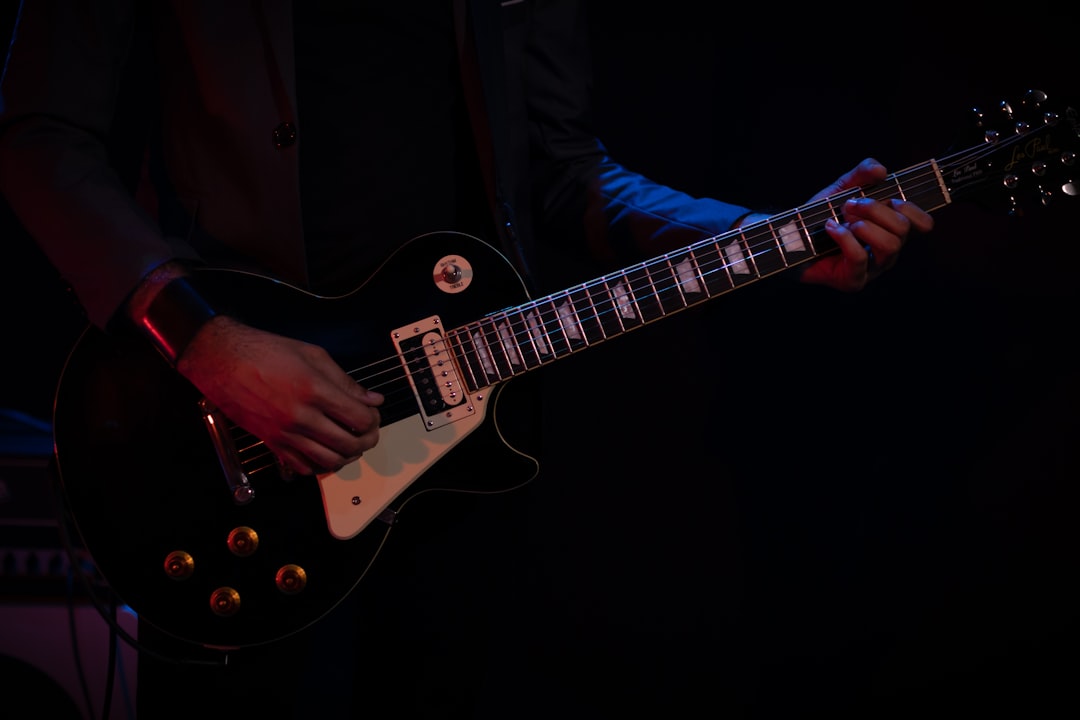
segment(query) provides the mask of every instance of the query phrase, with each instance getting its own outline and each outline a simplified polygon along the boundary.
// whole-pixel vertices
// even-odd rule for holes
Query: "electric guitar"
[[[358,383],[385,394],[379,444],[353,464],[316,478],[288,478],[262,444],[208,404],[144,342],[86,329],[68,356],[57,390],[54,418],[55,453],[66,509],[100,576],[137,614],[173,637],[209,647],[233,648],[263,644],[289,635],[315,623],[354,590],[371,566],[404,506],[420,494],[440,491],[476,493],[505,492],[534,478],[538,463],[503,441],[496,406],[506,383],[513,378],[836,250],[822,229],[850,197],[907,198],[930,212],[991,189],[1018,212],[1030,197],[1036,206],[1076,193],[1078,117],[1074,107],[1052,110],[1044,93],[1032,92],[1018,104],[975,116],[979,140],[967,149],[901,170],[874,187],[845,191],[541,298],[532,299],[513,267],[496,249],[469,235],[445,231],[417,237],[390,256],[361,288],[341,297],[317,296],[253,273],[202,270],[202,282],[240,299],[234,311],[247,323],[324,346]]]

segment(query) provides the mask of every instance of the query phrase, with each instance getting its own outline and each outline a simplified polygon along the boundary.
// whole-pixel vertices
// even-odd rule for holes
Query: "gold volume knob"
[[[278,570],[275,580],[276,586],[282,593],[290,595],[301,592],[305,587],[307,582],[306,571],[300,566],[293,564],[289,564],[284,566]]]
[[[194,568],[194,561],[192,557],[189,553],[182,551],[173,551],[166,556],[164,563],[164,569],[166,576],[174,580],[186,580],[192,576]]]
[[[239,557],[246,557],[252,555],[258,547],[259,541],[258,534],[251,527],[242,526],[234,529],[229,533],[227,540],[227,545],[230,551],[235,555]]]
[[[241,601],[239,593],[234,589],[226,586],[219,588],[212,593],[210,597],[210,606],[213,613],[220,617],[228,617],[233,615],[240,609]]]

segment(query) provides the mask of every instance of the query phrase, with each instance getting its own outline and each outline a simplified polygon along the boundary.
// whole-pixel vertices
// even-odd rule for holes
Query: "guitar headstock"
[[[1080,120],[1076,106],[1057,105],[1042,91],[1030,90],[1017,102],[1002,101],[996,108],[989,110],[974,108],[970,111],[977,140],[974,146],[945,158],[939,162],[946,183],[953,198],[962,198],[970,195],[996,206],[1004,206],[1010,214],[1022,214],[1027,207],[1049,205],[1060,198],[1080,196],[1080,171],[1077,160],[1080,143]]]

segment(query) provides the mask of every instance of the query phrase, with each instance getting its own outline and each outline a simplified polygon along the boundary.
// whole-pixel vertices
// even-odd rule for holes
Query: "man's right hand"
[[[231,420],[262,440],[288,470],[304,475],[337,470],[377,444],[383,394],[365,389],[343,371],[323,348],[247,326],[227,316],[217,316],[203,326],[177,360],[177,370]]]

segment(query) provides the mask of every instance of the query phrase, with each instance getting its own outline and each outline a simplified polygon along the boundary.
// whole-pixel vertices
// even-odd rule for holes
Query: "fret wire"
[[[625,329],[628,318],[633,318],[640,319],[641,315],[628,274],[628,269],[614,275],[618,280],[616,283],[616,290],[622,289],[622,292],[616,295],[615,303],[620,321]]]
[[[650,269],[651,265],[647,263],[642,266],[646,278],[652,291],[651,295],[656,298],[660,314],[659,317],[663,317],[667,314],[662,299],[654,281],[653,274]]]
[[[550,296],[546,304],[550,307],[550,311],[560,338],[567,349],[567,353],[571,348],[571,343],[557,306],[553,296]],[[549,323],[545,320],[543,325],[546,330],[549,326]],[[552,339],[552,347],[555,348],[555,341]]]
[[[593,344],[592,338],[590,337],[586,320],[582,316],[575,301],[572,293],[568,292],[566,295],[567,304],[570,309],[573,318],[574,324],[578,331],[582,342],[588,347]]]
[[[475,391],[483,386],[479,382],[472,364],[469,351],[467,351],[461,338],[469,339],[467,333],[454,330],[447,333],[448,346],[452,349],[456,347],[458,350],[454,355],[458,360],[458,366],[465,379],[470,391]]]
[[[497,377],[520,372],[560,356],[559,336],[571,353],[576,343],[591,345],[655,319],[651,301],[656,301],[656,319],[694,304],[694,291],[700,292],[703,300],[804,261],[795,254],[819,255],[813,223],[830,216],[840,222],[840,203],[858,195],[867,196],[863,187],[767,219],[756,231],[744,229],[703,240],[686,248],[680,262],[670,253],[576,287],[574,292],[555,295],[528,307],[534,312],[533,319],[523,307],[513,317],[506,312],[490,325],[476,324],[471,337],[478,345],[474,354],[460,336],[447,336],[462,353],[461,363],[475,385],[480,373]],[[886,186],[869,189],[874,196],[906,198],[912,190],[904,187],[897,175]],[[920,192],[941,184],[940,173],[935,167],[930,172],[908,172]],[[722,272],[728,287],[719,290],[708,280]],[[947,193],[939,186],[935,193],[947,202]],[[769,265],[775,249],[776,271]],[[715,256],[715,261],[702,254],[706,250]]]
[[[602,319],[602,315],[594,300],[589,284],[586,284],[582,286],[585,295],[589,303],[590,309],[596,320],[602,339],[607,339],[608,335]]]
[[[489,330],[491,341],[497,349],[495,364],[498,369],[500,379],[504,379],[513,375],[513,360],[504,341],[504,336],[502,331],[503,327],[498,318],[506,317],[502,313],[488,317]]]
[[[564,291],[558,294],[563,298],[564,302],[556,305],[557,313],[559,321],[562,326],[567,338],[568,347],[572,352],[574,348],[575,339],[579,339],[587,346],[588,342],[567,291]]]
[[[633,303],[637,313],[637,321],[642,324],[649,322],[649,312],[648,299],[655,296],[655,293],[643,294],[639,291],[639,286],[634,283],[643,274],[645,278],[645,281],[651,284],[651,279],[648,273],[647,266],[643,263],[639,263],[629,270],[626,274],[628,289],[633,299]],[[637,277],[633,274],[638,273]]]
[[[474,342],[477,346],[482,370],[486,378],[490,380],[502,380],[502,376],[499,370],[496,356],[491,346],[490,337],[485,327],[490,323],[490,319],[486,318],[474,323],[476,329],[472,336]]]
[[[770,219],[767,223],[771,233],[773,242],[775,246],[784,268],[789,267],[787,258],[780,234],[775,227]]]
[[[525,357],[521,343],[518,341],[514,323],[510,312],[505,312],[503,316],[505,323],[500,332],[500,339],[506,352],[512,374],[516,375],[525,371],[528,367],[527,357]],[[514,369],[518,367],[521,368],[520,372]]]
[[[671,254],[665,254],[663,257],[663,271],[665,276],[670,278],[670,288],[665,286],[663,289],[663,294],[668,294],[675,295],[678,299],[679,304],[675,311],[676,312],[681,309],[685,309],[688,305],[687,300],[680,282],[679,281],[677,271],[671,259]],[[663,298],[661,298],[661,305],[664,306]]]
[[[538,325],[538,329],[544,336],[552,359],[559,358],[563,352],[558,343],[565,342],[565,337],[561,336],[562,330],[554,313],[552,304],[549,299],[545,299],[540,303],[536,303]],[[554,322],[549,320],[549,316],[554,318]]]
[[[592,331],[593,325],[599,325],[599,320],[589,297],[589,285],[586,283],[575,287],[569,294],[569,300],[572,306],[583,336],[588,344],[593,344]],[[604,339],[601,327],[600,334],[600,340]]]
[[[669,268],[677,291],[685,308],[702,301],[707,297],[703,292],[694,293],[695,285],[687,284],[687,280],[693,281],[694,270],[691,258],[691,252],[687,250],[678,256],[678,262],[669,256]]]
[[[802,228],[801,233],[807,244],[810,251],[814,256],[818,255],[818,250],[813,235],[808,228],[804,214],[800,211],[796,211],[795,216],[795,220]]]
[[[538,344],[534,330],[535,322],[530,322],[530,319],[535,317],[536,307],[534,303],[529,303],[527,311],[523,310],[521,314],[522,320],[523,331],[527,336],[529,345],[537,359],[537,366],[541,365],[545,362],[544,353],[540,344]],[[549,344],[545,346],[550,348]]]
[[[738,229],[727,244],[721,247],[724,251],[723,255],[729,274],[732,278],[735,287],[753,281],[754,268],[750,264],[748,256],[750,250],[745,243],[745,233]]]
[[[519,332],[518,328],[519,324],[524,329],[524,325],[521,321],[521,308],[515,308],[505,313],[507,324],[507,336],[505,341],[510,343],[520,363],[520,372],[524,372],[530,368],[529,342],[530,338],[527,332]]]
[[[701,289],[702,296],[706,299],[712,297],[709,289],[705,281],[697,254],[691,246],[687,253],[687,259],[696,277],[696,282]]]
[[[635,308],[630,290],[628,286],[629,281],[622,273],[608,278],[606,282],[611,292],[613,308],[620,326],[624,333],[632,328],[627,324],[628,316],[634,318]],[[615,285],[611,287],[610,282],[611,277],[616,277]]]
[[[611,306],[610,312],[606,309],[605,314],[612,313],[619,333],[626,332],[626,327],[618,307],[618,301],[612,289],[612,287],[607,276],[600,281],[606,298],[605,303]]]
[[[751,274],[756,279],[761,277],[761,273],[758,267],[758,263],[747,238],[745,231],[740,230],[738,236],[741,240],[751,267]],[[765,225],[769,225],[767,221]]]
[[[733,289],[737,287],[730,265],[727,261],[726,257],[723,251],[723,247],[718,242],[714,242],[713,245],[716,250],[717,256],[721,262],[721,266],[727,278],[730,288]]]
[[[901,200],[907,200],[904,190],[900,183],[899,176],[893,176],[893,183],[896,188],[896,192],[898,196]]]

